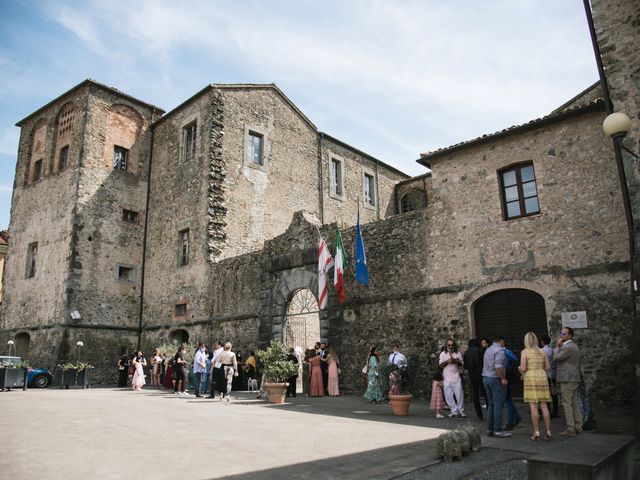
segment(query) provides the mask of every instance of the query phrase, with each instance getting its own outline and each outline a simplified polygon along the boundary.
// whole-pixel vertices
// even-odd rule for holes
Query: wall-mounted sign
[[[576,312],[562,312],[562,327],[569,327],[573,329],[583,329],[588,328],[587,317],[586,311],[580,311]]]

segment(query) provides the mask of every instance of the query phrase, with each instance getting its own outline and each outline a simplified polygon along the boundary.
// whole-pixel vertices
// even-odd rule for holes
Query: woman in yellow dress
[[[543,418],[546,430],[544,440],[551,440],[550,421],[550,416],[547,403],[551,401],[551,397],[546,372],[550,367],[548,358],[544,352],[539,346],[538,340],[536,336],[533,332],[528,332],[524,338],[524,344],[525,348],[521,353],[521,359],[519,369],[524,379],[524,401],[529,403],[533,429],[532,441],[536,441],[540,439],[539,424],[539,418],[538,407],[542,410]]]

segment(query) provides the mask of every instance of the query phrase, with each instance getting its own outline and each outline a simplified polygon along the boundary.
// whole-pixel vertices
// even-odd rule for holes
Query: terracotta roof
[[[511,135],[521,133],[535,129],[569,118],[593,111],[601,110],[604,105],[602,98],[598,98],[583,105],[578,105],[572,108],[566,108],[560,111],[555,111],[548,115],[519,125],[515,125],[499,131],[489,134],[485,134],[474,139],[458,143],[451,146],[442,148],[429,152],[421,153],[417,162],[425,166],[429,167],[429,161],[437,159],[454,152],[473,146]]]
[[[153,109],[163,114],[164,110],[163,109],[148,103],[122,92],[115,88],[102,84],[91,79],[86,79],[54,99],[16,123],[16,126],[20,127],[26,121],[49,107],[63,98],[75,92],[86,85],[91,85],[123,97],[131,101]]]

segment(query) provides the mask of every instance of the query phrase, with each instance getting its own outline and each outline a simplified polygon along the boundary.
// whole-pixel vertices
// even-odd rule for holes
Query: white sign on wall
[[[584,329],[588,328],[587,317],[586,311],[580,311],[576,312],[562,312],[562,327],[569,327],[573,329]]]

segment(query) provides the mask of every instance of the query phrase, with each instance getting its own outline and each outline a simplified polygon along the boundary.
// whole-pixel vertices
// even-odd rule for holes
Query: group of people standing
[[[381,354],[378,346],[373,346],[369,351],[363,371],[367,376],[367,389],[363,397],[371,403],[379,403],[383,398],[381,371]],[[407,369],[408,364],[406,356],[399,351],[399,346],[394,344],[393,351],[388,355],[387,364],[391,367],[390,380],[397,379],[396,381],[392,381],[392,394],[399,392],[394,389],[401,377]]]
[[[522,379],[524,386],[524,402],[529,404],[533,429],[531,441],[551,440],[551,418],[558,415],[558,399],[555,393],[558,387],[566,421],[566,429],[558,434],[572,437],[582,431],[582,415],[579,407],[578,390],[581,381],[580,350],[573,339],[574,331],[569,327],[563,327],[553,349],[550,345],[550,338],[546,335],[540,342],[534,332],[528,332],[524,338],[524,346],[519,361],[517,356],[505,346],[505,339],[497,334],[490,345],[486,339],[479,343],[476,339],[469,340],[469,347],[463,356],[457,350],[457,345],[453,339],[448,339],[439,357],[439,366],[443,371],[434,375],[430,407],[436,411],[436,418],[443,418],[442,411],[446,402],[451,412],[448,417],[466,417],[464,410],[464,397],[460,370],[463,366],[469,373],[475,409],[479,419],[483,419],[480,397],[481,391],[486,400],[487,416],[487,435],[502,438],[511,436],[510,430],[521,420],[512,400],[513,384]],[[507,424],[503,425],[503,409],[507,405]],[[540,411],[545,429],[542,436],[540,432]]]
[[[236,353],[232,351],[232,344],[216,341],[211,351],[203,342],[198,342],[192,363],[186,360],[186,346],[180,345],[174,356],[167,358],[158,350],[154,351],[151,357],[151,370],[152,386],[157,387],[164,386],[174,390],[174,394],[178,396],[191,396],[187,391],[189,383],[189,371],[193,372],[194,395],[199,398],[208,392],[208,398],[216,398],[217,392],[223,400],[229,401],[229,393],[233,390],[246,390],[248,382],[256,376],[256,359],[252,350],[245,363],[240,352]],[[146,383],[146,377],[144,372],[147,362],[142,351],[137,351],[130,359],[124,352],[118,361],[119,377],[119,387],[126,387],[129,380],[133,391],[139,391]]]
[[[323,342],[316,342],[314,348],[306,350],[303,368],[303,393],[313,397],[326,396],[324,395],[337,396],[340,394],[339,384],[340,368],[340,360],[335,348],[329,347]]]

